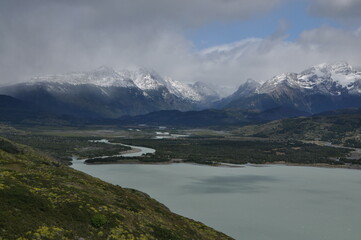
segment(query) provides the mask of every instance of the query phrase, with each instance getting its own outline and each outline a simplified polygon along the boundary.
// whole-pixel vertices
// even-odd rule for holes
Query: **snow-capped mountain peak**
[[[288,116],[298,116],[306,114],[312,114],[344,108],[357,108],[361,107],[361,71],[358,71],[347,63],[343,62],[335,63],[324,63],[309,68],[299,73],[283,73],[273,77],[256,88],[255,91],[247,91],[247,84],[241,85],[239,89],[233,96],[236,96],[225,106],[228,108],[248,109],[260,111],[272,110],[273,111],[280,111]]]
[[[180,98],[189,100],[195,102],[200,102],[206,100],[204,96],[199,92],[193,86],[173,79],[169,77],[163,77],[153,70],[151,70],[144,68],[138,68],[132,71],[128,70],[118,71],[120,75],[128,77],[133,80],[137,87],[145,91],[157,90],[166,88],[170,93]]]
[[[361,80],[361,73],[353,69],[352,66],[345,62],[338,62],[334,63],[325,63],[314,66],[305,70],[300,73],[285,73],[278,75],[267,81],[261,86],[257,90],[258,93],[269,93],[282,88],[283,85],[294,89],[298,89],[304,92],[307,91],[318,92],[323,94],[340,95],[341,93],[346,91],[355,92],[356,82]]]
[[[34,83],[41,82],[50,82],[64,84],[81,85],[86,84],[90,84],[103,87],[112,87],[110,86],[119,87],[136,87],[133,81],[128,78],[125,78],[117,73],[111,68],[103,66],[93,71],[87,72],[75,72],[63,74],[52,75],[37,77],[32,78],[30,82]]]
[[[145,68],[138,68],[134,70],[126,70],[118,71],[118,74],[126,78],[132,79],[134,83],[135,83],[137,87],[143,90],[156,90],[160,88],[160,87],[164,87],[166,84],[165,80],[157,73],[153,70],[150,70]]]
[[[360,73],[353,69],[351,65],[346,62],[337,62],[332,64],[326,63],[320,64],[316,66],[310,68],[300,73],[302,79],[306,80],[310,78],[314,79],[317,77],[320,81],[327,80],[331,80],[335,82],[343,87],[350,87],[348,86],[356,80],[354,79],[360,78]]]
[[[84,72],[74,72],[70,73],[44,76],[32,78],[29,84],[40,83],[51,83],[77,85],[91,84],[100,87],[113,87],[132,88],[136,88],[142,91],[144,96],[151,96],[148,94],[156,94],[156,91],[160,91],[159,94],[166,98],[168,94],[172,94],[181,99],[192,102],[202,102],[210,100],[208,93],[203,91],[195,86],[174,80],[169,77],[163,77],[153,70],[139,67],[135,69],[118,71],[106,66],[102,66],[92,71]],[[208,92],[210,92],[211,98],[215,100],[214,93],[210,91],[208,86]],[[62,89],[62,86],[57,87]]]
[[[198,92],[190,85],[174,80],[169,77],[167,77],[165,78],[167,89],[168,87],[169,91],[179,97],[184,97],[189,99],[193,101],[202,101],[203,99],[199,92]]]
[[[219,98],[220,100],[220,95],[211,85],[198,81],[192,85],[192,88],[196,90],[201,96],[210,96],[218,100]]]

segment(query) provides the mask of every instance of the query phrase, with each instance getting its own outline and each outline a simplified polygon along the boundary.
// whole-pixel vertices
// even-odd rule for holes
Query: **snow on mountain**
[[[129,88],[132,87],[137,87],[132,80],[125,78],[117,73],[112,69],[108,67],[103,66],[93,71],[87,72],[76,72],[63,74],[43,76],[41,77],[35,77],[31,79],[30,83],[45,82],[67,84],[77,85],[88,84],[92,84],[98,86],[105,87],[109,87],[113,86],[118,87],[125,87]]]
[[[243,96],[249,96],[255,93],[256,89],[261,85],[260,83],[252,79],[249,79],[239,87],[238,90],[231,95],[230,98],[235,98]]]
[[[204,98],[211,99],[209,100],[215,101],[220,99],[220,95],[214,88],[214,87],[208,84],[198,81],[192,85],[190,86]]]
[[[361,93],[358,83],[357,82],[361,81],[361,72],[354,69],[347,62],[340,62],[332,64],[324,63],[310,68],[300,73],[285,73],[278,75],[267,81],[255,90],[258,93],[269,93],[286,87],[299,90],[305,93],[320,93],[328,95],[339,95],[345,92],[352,93]]]
[[[200,102],[204,100],[204,96],[203,96],[198,92],[190,85],[174,80],[168,77],[164,79],[165,80],[167,84],[166,85],[170,92],[174,94],[179,97],[189,99],[196,102]]]
[[[138,68],[134,70],[128,70],[116,71],[111,68],[103,66],[93,71],[85,72],[77,72],[37,77],[32,78],[29,84],[42,83],[57,83],[61,85],[56,86],[57,91],[65,90],[64,84],[79,85],[86,84],[90,84],[101,87],[113,87],[136,88],[140,88],[143,92],[144,96],[148,96],[148,92],[154,90],[161,90],[163,97],[166,97],[167,94],[172,94],[179,98],[193,102],[203,102],[210,99],[214,99],[215,91],[208,87],[207,93],[205,90],[205,84],[202,89],[196,85],[195,86],[177,81],[167,77],[163,77],[153,70],[149,70],[145,68]],[[48,86],[51,88],[55,86]]]
[[[243,84],[235,94],[236,98],[231,100],[231,102],[223,101],[226,103],[225,108],[262,111],[274,110],[281,111],[281,115],[293,117],[305,114],[312,114],[346,108],[357,108],[361,107],[361,72],[354,69],[348,64],[340,61],[339,63],[329,64],[324,63],[310,68],[300,73],[286,73],[280,74],[270,79],[259,86],[253,91],[252,85],[248,88],[247,83]]]
[[[164,87],[166,84],[165,80],[157,73],[155,71],[146,69],[144,68],[138,68],[135,70],[126,70],[118,71],[117,73],[124,78],[132,79],[132,80],[138,88],[142,89],[143,90],[156,90],[160,88],[160,87]]]
[[[157,90],[161,88],[165,88],[172,94],[180,98],[189,100],[195,102],[200,102],[205,100],[207,96],[197,91],[193,86],[173,79],[169,77],[162,77],[157,73],[153,70],[149,70],[144,68],[139,68],[133,71],[126,70],[118,72],[121,76],[127,77],[133,80],[136,85],[141,89],[146,91],[151,90]]]

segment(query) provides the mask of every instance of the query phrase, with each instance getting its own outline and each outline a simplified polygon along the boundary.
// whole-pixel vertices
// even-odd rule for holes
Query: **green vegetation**
[[[91,140],[101,139],[98,137],[85,137],[87,136],[79,137],[62,136],[50,135],[44,135],[22,134],[1,134],[4,136],[16,142],[23,144],[28,145],[41,151],[51,156],[56,159],[69,162],[74,154],[75,155],[81,158],[93,158],[99,156],[109,155],[109,156],[118,154],[123,151],[130,150],[130,147],[123,146],[117,145],[112,145],[100,142],[95,142]]]
[[[77,130],[74,136],[70,136],[71,132],[60,134],[62,132],[46,130],[43,134],[38,133],[34,134],[7,130],[1,134],[14,141],[29,145],[46,153],[54,158],[69,162],[73,155],[88,159],[85,163],[121,163],[138,162],[147,163],[176,161],[193,162],[204,164],[232,163],[237,164],[254,163],[258,164],[280,162],[303,164],[330,164],[334,165],[359,164],[357,157],[351,160],[347,158],[351,150],[324,146],[301,142],[300,140],[316,140],[328,135],[338,129],[339,134],[332,135],[334,140],[343,133],[345,146],[356,147],[360,145],[357,135],[359,120],[352,114],[353,118],[347,118],[341,117],[341,119],[353,123],[350,127],[338,117],[337,124],[325,124],[325,118],[329,120],[334,116],[322,117],[290,119],[270,123],[258,126],[250,126],[235,130],[231,133],[226,131],[196,130],[187,130],[178,133],[192,135],[188,138],[178,139],[151,139],[150,130],[144,130],[127,139],[116,137],[113,131],[109,133],[105,130],[99,131],[93,130],[89,132]],[[149,154],[145,156],[135,158],[123,157],[113,157],[122,151],[129,150],[129,147],[96,142],[89,140],[101,139],[105,137],[112,142],[118,142],[132,145],[149,147],[156,149],[156,154]],[[97,132],[111,134],[107,136],[92,136]],[[99,158],[102,156],[111,156],[106,158]],[[320,123],[324,124],[320,129]]]
[[[232,239],[202,224],[172,213],[164,206],[143,193],[135,190],[126,189],[106,183],[81,172],[76,171],[65,165],[59,164],[47,156],[38,152],[27,146],[16,144],[0,137],[0,239],[16,239],[20,240],[33,239],[103,239],[172,240],[203,240]]]
[[[154,163],[167,162],[171,160],[163,157],[159,154],[148,154],[140,157],[124,157],[120,156],[101,158],[92,158],[85,160],[85,163],[90,164],[109,163],[125,163],[129,162],[134,163],[134,162],[145,163]]]
[[[261,125],[248,126],[235,130],[233,133],[237,135],[269,138],[274,139],[287,139],[310,140],[318,140],[330,142],[336,144],[344,144],[357,143],[361,143],[361,114],[347,114],[343,115],[319,116],[304,118],[306,117],[280,120]]]
[[[334,164],[340,165],[344,163],[333,159],[344,157],[352,150],[348,149],[320,146],[313,144],[308,144],[297,141],[255,141],[231,139],[222,139],[218,140],[212,139],[189,139],[167,140],[137,139],[130,139],[126,140],[122,139],[118,141],[128,144],[149,147],[157,150],[155,156],[149,155],[137,159],[141,161],[153,161],[157,162],[164,161],[169,161],[173,159],[180,159],[186,162],[194,162],[202,164],[230,163],[239,164],[254,163],[258,164],[278,162],[309,164],[321,163]],[[117,141],[116,138],[111,141]]]
[[[2,138],[0,138],[0,150],[4,151],[8,153],[15,154],[19,153],[22,151],[19,148],[7,140]]]
[[[348,147],[359,148],[361,148],[361,140],[359,139],[349,139],[345,140],[345,141],[344,145]]]
[[[99,228],[103,227],[104,225],[108,223],[107,217],[105,215],[101,214],[95,214],[91,219],[91,223],[94,227]]]

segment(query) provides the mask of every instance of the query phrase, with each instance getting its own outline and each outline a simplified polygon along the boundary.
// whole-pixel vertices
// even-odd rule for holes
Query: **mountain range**
[[[84,118],[116,118],[125,115],[136,115],[149,113],[154,111],[179,109],[183,111],[199,109],[207,106],[213,101],[219,100],[219,94],[205,83],[198,82],[194,84],[187,84],[176,81],[170,78],[163,78],[154,71],[141,68],[132,71],[128,70],[120,71],[116,71],[108,67],[101,67],[93,71],[45,76],[32,78],[30,81],[0,88],[0,94],[9,95],[22,101],[34,104],[43,110],[55,114],[64,114]]]
[[[227,108],[247,110],[259,110],[261,111],[278,107],[287,107],[294,110],[313,114],[338,109],[354,107],[361,107],[361,72],[344,62],[330,64],[321,64],[310,68],[299,73],[285,73],[275,76],[262,84],[253,80],[249,80],[242,84],[236,92],[230,96],[222,100],[223,108]]]
[[[283,73],[261,83],[251,79],[246,80],[232,95],[221,99],[216,87],[200,82],[192,84],[186,84],[160,75],[153,70],[141,69],[116,71],[108,67],[101,67],[93,71],[62,74],[38,77],[32,78],[30,81],[0,88],[0,94],[7,95],[2,97],[4,103],[0,105],[1,109],[10,115],[15,111],[18,117],[20,113],[25,112],[24,119],[33,112],[53,118],[69,119],[73,118],[88,119],[112,119],[118,124],[137,123],[143,123],[198,126],[247,124],[259,122],[264,122],[289,117],[306,116],[339,109],[361,107],[361,72],[344,62],[329,64],[325,63],[310,68],[298,73]]]

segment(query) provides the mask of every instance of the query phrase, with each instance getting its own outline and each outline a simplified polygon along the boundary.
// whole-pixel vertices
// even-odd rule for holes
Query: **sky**
[[[26,81],[34,76],[79,71],[88,71],[104,65],[120,70],[140,66],[155,70],[164,76],[188,83],[199,81],[235,88],[250,78],[261,82],[283,72],[299,72],[311,66],[326,62],[346,61],[356,68],[361,68],[361,0],[170,0],[0,0],[0,85]]]

